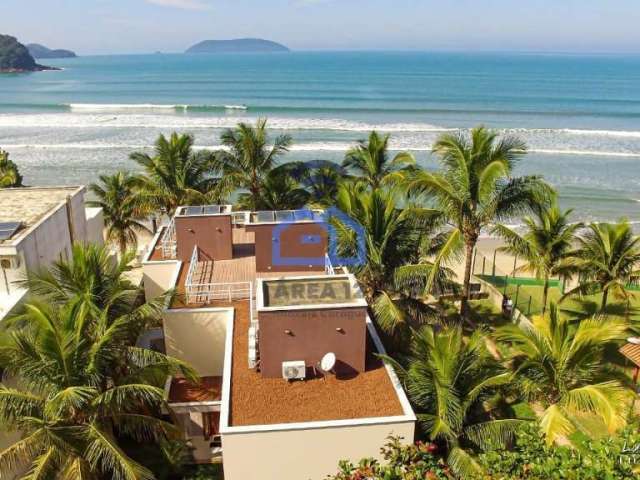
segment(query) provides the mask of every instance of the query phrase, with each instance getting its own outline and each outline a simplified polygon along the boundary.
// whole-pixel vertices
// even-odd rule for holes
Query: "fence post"
[[[531,309],[532,297],[531,295],[529,298],[527,313],[527,316],[530,316]]]
[[[497,249],[494,249],[493,259],[492,274],[492,278],[495,279],[496,265],[496,259]]]
[[[520,284],[518,284],[516,288],[515,298],[514,303],[514,308],[517,308],[519,293],[520,288]]]
[[[485,275],[485,271],[486,257],[485,258],[483,254],[482,274],[483,277]]]

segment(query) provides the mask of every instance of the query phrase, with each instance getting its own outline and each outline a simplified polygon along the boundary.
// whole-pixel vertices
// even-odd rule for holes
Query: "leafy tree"
[[[632,228],[628,221],[624,220],[616,224],[604,223],[594,223],[589,225],[586,233],[578,238],[578,246],[571,254],[571,268],[581,276],[581,282],[576,288],[566,293],[564,297],[575,294],[590,294],[598,291],[602,292],[601,310],[605,311],[610,291],[617,298],[628,300],[633,295],[626,289],[629,282],[640,278],[640,237],[633,234]]]
[[[287,135],[279,135],[270,147],[266,119],[259,119],[255,126],[244,123],[239,123],[236,128],[227,130],[221,136],[221,144],[228,148],[228,151],[221,150],[217,152],[214,163],[214,168],[221,177],[217,189],[219,195],[226,195],[238,189],[249,190],[243,202],[250,210],[257,210],[261,202],[261,192],[271,171],[277,166],[277,159],[288,151],[292,143],[291,137]]]
[[[550,206],[541,205],[534,209],[534,216],[527,216],[522,219],[525,226],[525,231],[522,235],[503,225],[497,225],[492,231],[504,239],[507,245],[501,249],[527,261],[523,269],[535,274],[537,278],[542,278],[544,282],[543,293],[543,305],[542,316],[546,311],[550,277],[567,273],[566,259],[573,246],[577,230],[583,227],[581,223],[570,224],[569,219],[572,210],[562,212],[555,202]]]
[[[377,480],[416,480],[421,479],[434,480],[450,478],[449,470],[435,454],[437,447],[432,444],[425,444],[421,442],[414,444],[404,445],[399,437],[390,437],[386,445],[381,448],[381,452],[385,461],[384,465],[372,458],[361,459],[357,465],[347,461],[340,462],[338,474],[328,477],[328,480],[360,480],[364,479]]]
[[[443,446],[446,452],[445,460],[453,472],[461,478],[472,478],[484,471],[473,454],[478,450],[506,444],[521,421],[513,419],[494,419],[482,404],[494,393],[496,388],[508,382],[510,375],[489,354],[482,332],[478,329],[470,337],[465,337],[460,325],[446,325],[439,329],[426,325],[413,335],[410,354],[405,366],[389,357],[385,357],[396,369],[415,407],[419,421],[429,439]]]
[[[463,132],[440,135],[432,150],[440,159],[443,171],[439,172],[419,171],[412,185],[414,191],[434,194],[450,226],[449,238],[435,260],[436,266],[440,266],[464,248],[465,266],[461,307],[461,316],[467,316],[473,252],[482,230],[494,223],[529,211],[535,206],[548,200],[552,193],[550,187],[537,176],[512,177],[513,170],[519,158],[526,153],[526,145],[518,137],[506,136],[499,139],[498,134],[483,127],[475,127],[467,137]]]
[[[0,149],[0,188],[21,187],[23,179],[19,172],[17,165],[9,159],[9,153]]]
[[[144,175],[139,176],[141,199],[145,201],[151,209],[163,211],[166,215],[172,215],[178,206],[194,204],[219,203],[226,195],[214,193],[214,188],[219,181],[213,176],[213,156],[211,152],[203,151],[195,152],[193,148],[194,140],[192,136],[180,134],[173,132],[168,140],[164,135],[160,135],[155,144],[155,154],[151,156],[142,152],[135,152],[129,157],[143,167]]]
[[[140,179],[125,172],[118,172],[112,175],[100,175],[100,184],[93,183],[89,187],[90,191],[95,195],[96,199],[86,202],[90,206],[97,207],[102,209],[107,229],[107,238],[118,245],[121,255],[123,255],[129,246],[137,247],[137,232],[150,231],[143,221],[153,212],[149,204],[145,202],[139,191],[141,184]]]
[[[359,258],[359,264],[349,267],[357,276],[366,296],[372,305],[376,320],[387,335],[396,336],[397,344],[406,344],[410,335],[410,326],[416,326],[435,316],[436,312],[426,301],[430,291],[426,289],[427,279],[432,273],[433,266],[427,257],[440,247],[438,235],[429,236],[437,222],[438,212],[424,208],[402,203],[403,196],[394,190],[382,189],[368,190],[364,184],[345,183],[339,186],[336,202],[337,209],[362,228],[364,238],[359,238],[360,234],[350,222],[338,219],[335,225],[338,246],[341,250],[341,256]],[[447,289],[451,284],[452,272],[446,269],[439,269],[433,288]]]
[[[513,379],[524,399],[539,406],[539,424],[548,444],[569,435],[581,427],[577,419],[581,416],[599,417],[611,433],[625,425],[630,390],[625,387],[624,375],[613,367],[605,357],[605,348],[625,338],[627,331],[627,325],[617,319],[595,318],[584,320],[575,325],[568,319],[559,315],[556,306],[552,303],[548,317],[535,317],[533,324],[509,325],[497,330],[497,339],[510,345],[512,353],[511,362],[513,370]]]
[[[415,159],[410,153],[400,152],[391,159],[388,150],[390,135],[381,135],[373,130],[366,141],[362,140],[347,152],[343,163],[343,167],[354,172],[358,179],[375,189],[385,185],[393,185],[406,180],[407,176],[415,165]]]

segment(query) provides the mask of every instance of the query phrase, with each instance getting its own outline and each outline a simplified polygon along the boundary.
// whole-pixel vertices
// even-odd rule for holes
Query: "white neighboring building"
[[[75,242],[86,242],[103,243],[103,221],[101,209],[85,209],[85,187],[79,186],[70,187],[44,187],[0,189],[0,321],[20,302],[27,292],[15,283],[25,278],[27,271],[47,266],[56,260],[68,258],[71,253],[71,245]]]

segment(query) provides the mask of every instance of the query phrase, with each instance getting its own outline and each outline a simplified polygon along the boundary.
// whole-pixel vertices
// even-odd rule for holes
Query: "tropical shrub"
[[[9,153],[0,149],[0,188],[18,187],[22,186],[22,177],[19,172],[17,165],[9,159]]]
[[[385,461],[383,465],[374,459],[369,458],[361,460],[357,465],[347,461],[340,462],[338,475],[329,476],[327,480],[430,480],[444,479],[449,478],[448,469],[442,460],[436,454],[436,445],[419,442],[409,445],[403,445],[399,437],[389,437],[387,444],[381,448],[381,453]]]
[[[593,440],[588,439],[575,446],[547,446],[543,435],[534,424],[522,425],[516,436],[516,440],[512,450],[494,450],[481,454],[479,458],[487,473],[487,478],[505,480],[580,480],[603,479],[612,480],[636,478],[640,473],[640,435],[637,424],[624,429],[619,436]]]

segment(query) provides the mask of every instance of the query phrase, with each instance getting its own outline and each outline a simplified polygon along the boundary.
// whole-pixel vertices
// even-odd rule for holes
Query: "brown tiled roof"
[[[384,366],[377,358],[369,354],[365,372],[349,377],[342,378],[330,375],[325,378],[308,379],[304,381],[290,382],[276,378],[263,378],[260,373],[248,368],[248,344],[249,306],[247,300],[232,303],[235,308],[234,325],[232,373],[231,381],[230,426],[239,426],[352,419],[374,417],[399,416],[404,414],[395,390]]]
[[[620,353],[633,362],[636,366],[640,367],[640,345],[631,343],[627,343],[619,349]]]

